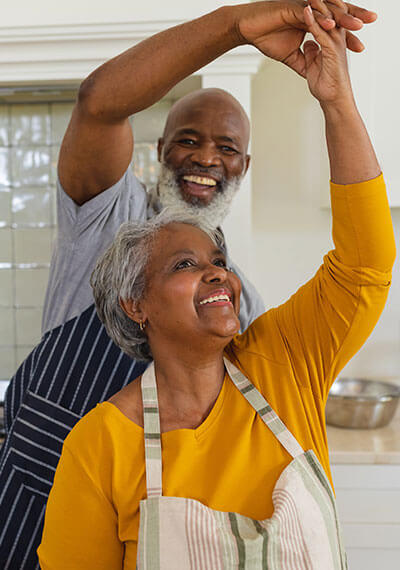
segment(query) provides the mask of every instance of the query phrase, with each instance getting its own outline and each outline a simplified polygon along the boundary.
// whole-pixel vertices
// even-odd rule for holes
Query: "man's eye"
[[[236,149],[235,149],[232,147],[226,145],[222,145],[220,148],[223,152],[236,153],[237,153]]]
[[[194,261],[189,259],[185,259],[177,263],[174,268],[176,270],[184,269],[195,265]]]
[[[180,138],[179,143],[189,145],[194,145],[196,141],[195,141],[192,139],[181,139]]]

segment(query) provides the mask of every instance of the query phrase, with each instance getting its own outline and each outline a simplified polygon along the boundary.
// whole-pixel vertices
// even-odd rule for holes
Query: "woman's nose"
[[[220,283],[226,281],[226,268],[212,264],[209,264],[204,272],[204,280],[209,283],[216,282]]]

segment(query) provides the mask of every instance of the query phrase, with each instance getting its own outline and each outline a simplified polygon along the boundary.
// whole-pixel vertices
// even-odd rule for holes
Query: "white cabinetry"
[[[340,516],[348,558],[349,570],[399,570],[400,566],[400,465],[332,465],[332,471]]]

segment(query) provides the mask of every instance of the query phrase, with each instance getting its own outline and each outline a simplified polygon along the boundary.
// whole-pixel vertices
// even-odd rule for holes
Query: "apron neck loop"
[[[246,399],[251,406],[289,454],[294,458],[303,454],[305,452],[295,438],[261,394],[239,369],[232,363],[228,359],[224,358],[224,363],[230,377],[236,387]]]
[[[160,421],[157,388],[154,369],[154,363],[151,363],[142,376],[141,385],[143,407],[144,429],[145,459],[147,494],[148,498],[162,495],[162,461],[161,438]]]
[[[147,497],[162,496],[162,455],[160,421],[157,387],[153,362],[142,375],[141,384],[143,407],[145,452],[146,481],[147,487]],[[226,358],[224,358],[225,367],[232,381],[251,406],[289,454],[294,458],[303,454],[304,450],[261,394],[238,368]]]

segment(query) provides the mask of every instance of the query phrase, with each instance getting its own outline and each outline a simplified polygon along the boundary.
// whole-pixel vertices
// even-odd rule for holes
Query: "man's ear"
[[[159,138],[158,141],[157,150],[158,156],[158,160],[161,164],[162,160],[162,155],[164,144],[164,140],[163,138]]]
[[[129,299],[127,300],[119,299],[120,306],[126,315],[132,320],[139,324],[141,322],[146,322],[147,318],[142,309],[139,302]]]
[[[251,158],[251,156],[247,154],[245,158],[245,165],[243,174],[244,176],[247,172],[250,164]]]

